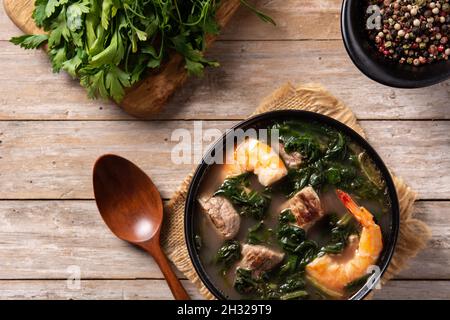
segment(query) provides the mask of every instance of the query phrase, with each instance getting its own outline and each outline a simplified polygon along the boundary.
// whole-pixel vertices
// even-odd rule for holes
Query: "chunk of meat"
[[[199,199],[199,202],[204,211],[209,217],[219,234],[223,236],[224,239],[231,239],[235,237],[239,230],[241,220],[240,216],[234,208],[230,201],[226,198],[219,196],[208,198],[203,197]]]
[[[323,216],[323,211],[319,197],[312,187],[305,187],[300,191],[293,196],[289,201],[289,207],[291,211],[295,217],[297,221],[298,226],[304,229],[308,229],[311,225]]]
[[[272,269],[276,266],[282,261],[284,257],[284,253],[281,253],[261,245],[256,245],[244,244],[242,247],[242,259],[239,265],[239,267],[246,269],[252,270],[253,275],[257,277],[264,271],[268,271]]]
[[[286,166],[291,169],[299,169],[302,162],[302,157],[300,153],[296,151],[295,151],[291,153],[287,153],[283,144],[279,142],[279,153]]]

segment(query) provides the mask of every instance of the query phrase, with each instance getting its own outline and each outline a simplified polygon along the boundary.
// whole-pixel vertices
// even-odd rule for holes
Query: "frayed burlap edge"
[[[347,125],[364,137],[364,132],[357,122],[356,117],[350,109],[319,85],[315,84],[309,84],[296,88],[288,83],[277,90],[263,101],[254,114],[277,110],[290,109],[306,110],[323,114],[331,117]],[[430,231],[426,224],[413,217],[413,206],[417,194],[399,178],[392,175],[398,195],[400,207],[400,231],[394,255],[390,264],[382,279],[382,285],[406,267],[408,260],[413,257],[424,248],[431,235]],[[191,173],[184,181],[165,208],[166,217],[162,239],[163,246],[169,258],[175,265],[199,290],[206,299],[215,299],[200,280],[191,262],[186,246],[184,234],[184,209],[188,187],[192,177]]]

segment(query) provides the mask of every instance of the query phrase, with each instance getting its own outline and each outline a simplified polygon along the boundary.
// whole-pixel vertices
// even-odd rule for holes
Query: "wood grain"
[[[124,279],[163,278],[161,273],[151,257],[141,250],[115,238],[103,223],[93,200],[76,201],[72,200],[59,201],[0,201],[0,267],[0,279],[66,279],[68,274],[67,267],[74,265],[80,267],[82,279]],[[397,278],[406,279],[431,279],[450,280],[450,270],[447,265],[450,260],[450,201],[444,202],[417,202],[415,211],[418,217],[426,222],[431,228],[433,235],[428,248],[410,263],[410,268],[404,270]]]
[[[419,193],[420,199],[435,199],[439,201],[419,201],[415,212],[431,227],[433,235],[428,248],[411,261],[410,266],[384,288],[376,293],[375,298],[392,299],[450,299],[450,272],[448,266],[450,259],[450,183],[448,174],[450,167],[450,122],[421,120],[449,120],[450,81],[427,89],[411,90],[397,90],[378,85],[361,75],[348,58],[340,39],[339,16],[341,0],[294,0],[272,1],[255,0],[258,5],[278,22],[277,28],[262,23],[248,10],[241,8],[208,54],[222,63],[222,69],[208,70],[204,79],[192,79],[178,92],[157,118],[170,121],[137,122],[112,103],[88,100],[83,89],[65,74],[53,75],[45,53],[23,50],[8,43],[9,38],[22,33],[6,16],[4,9],[0,7],[0,151],[0,280],[0,298],[55,299],[171,299],[170,292],[153,260],[143,252],[115,238],[101,222],[93,200],[39,200],[92,198],[90,174],[93,162],[98,155],[108,152],[120,153],[139,163],[154,178],[166,198],[171,195],[193,165],[170,166],[170,133],[176,128],[192,129],[192,119],[226,120],[243,119],[254,110],[261,99],[284,82],[320,82],[353,109],[362,121],[371,141],[394,172],[405,178]],[[68,291],[66,283],[67,267],[73,265],[80,266],[83,280],[80,291]],[[228,128],[233,121],[208,121],[204,127]],[[191,296],[201,298],[189,282],[184,282]],[[418,121],[395,121],[413,119]]]
[[[227,40],[293,40],[316,39],[340,39],[340,26],[339,19],[342,0],[313,1],[315,0],[281,0],[275,1],[253,0],[256,5],[272,17],[277,23],[276,28],[269,24],[262,23],[252,12],[245,8],[240,8],[234,17],[232,22],[223,32],[220,38]],[[3,12],[3,8],[0,8],[0,40],[8,40],[11,36],[16,35],[20,32],[10,21],[7,17],[2,17]]]
[[[209,53],[210,57],[221,62],[222,68],[208,70],[203,79],[193,78],[177,93],[157,118],[162,119],[243,119],[253,112],[260,100],[281,85],[288,81],[295,83],[320,82],[330,91],[352,108],[360,119],[450,119],[448,110],[450,98],[450,81],[426,89],[408,90],[388,88],[369,80],[352,65],[340,41],[264,42],[222,42],[218,41]],[[0,119],[8,120],[35,119],[73,120],[88,119],[108,120],[113,119],[131,119],[122,110],[110,102],[94,101],[87,98],[84,89],[64,73],[57,75],[51,73],[51,67],[45,54],[41,52],[25,51],[6,42],[0,42],[0,82]]]
[[[17,27],[27,34],[42,34],[45,32],[37,27],[32,19],[32,15],[34,10],[34,6],[35,0],[3,0],[3,4],[5,11],[8,16],[14,23]]]
[[[79,290],[72,290],[68,289],[66,280],[53,281],[0,281],[0,295],[5,299],[53,299],[57,300],[80,299],[139,300],[137,299],[154,300],[171,299],[169,290],[163,280],[109,280],[103,281],[91,280],[81,281],[81,286]],[[450,299],[450,281],[391,281],[388,285],[381,290],[377,290],[373,299],[418,299],[422,300],[435,299]],[[193,299],[201,299],[200,294],[189,281],[185,280],[183,283]]]
[[[117,121],[113,122],[97,121],[8,121],[0,123],[0,199],[92,199],[91,174],[92,167],[97,157],[105,153],[116,153],[125,157],[142,167],[151,177],[165,198],[169,198],[188,173],[195,168],[194,164],[174,164],[171,159],[171,151],[178,141],[176,137],[171,141],[172,133],[177,129],[187,129],[193,138],[194,123],[190,121]],[[385,161],[397,175],[403,177],[418,192],[421,199],[446,199],[450,191],[450,178],[446,173],[450,168],[450,121],[361,121],[362,126],[366,129],[369,139]],[[216,121],[207,121],[202,124],[203,129],[218,129],[223,132],[236,122]],[[199,149],[199,156],[203,154]]]
[[[168,60],[160,67],[156,73],[151,73],[144,79],[127,90],[125,96],[119,105],[128,113],[136,117],[146,118],[159,112],[164,106],[177,89],[187,81],[188,75],[185,66],[184,58],[180,55],[176,53],[168,57]],[[3,3],[7,14],[18,27],[25,33],[43,33],[36,26],[31,16],[34,9],[34,0],[4,0]],[[240,5],[240,0],[225,0],[220,3],[216,13],[216,19],[220,28],[224,28],[228,23]],[[207,37],[206,46],[210,47],[217,37],[211,35]]]

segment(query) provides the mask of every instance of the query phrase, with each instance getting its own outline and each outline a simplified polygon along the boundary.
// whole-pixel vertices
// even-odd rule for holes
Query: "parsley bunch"
[[[161,66],[171,53],[177,52],[185,58],[185,66],[189,75],[202,75],[205,66],[218,66],[217,62],[205,59],[202,53],[206,47],[206,34],[218,34],[219,27],[214,17],[220,0],[36,0],[33,18],[37,26],[46,31],[47,35],[28,35],[12,38],[11,42],[26,49],[35,49],[47,43],[49,56],[51,60],[54,72],[65,71],[75,78],[79,78],[82,86],[86,88],[90,97],[112,98],[119,103],[124,97],[126,88],[141,80],[146,72],[157,69]],[[266,21],[273,22],[272,20],[242,0],[244,4]]]

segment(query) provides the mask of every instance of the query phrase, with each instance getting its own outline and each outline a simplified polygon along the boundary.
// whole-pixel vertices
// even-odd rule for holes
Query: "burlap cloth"
[[[359,125],[355,116],[350,109],[319,85],[307,85],[296,88],[290,84],[286,84],[264,100],[254,114],[258,114],[269,111],[287,109],[296,109],[317,112],[334,118],[352,128],[365,138],[365,133]],[[400,207],[400,230],[398,240],[393,258],[382,279],[382,285],[406,267],[406,262],[424,248],[431,234],[426,224],[413,217],[413,207],[417,194],[399,178],[393,175],[394,181],[398,195]],[[184,181],[165,208],[166,219],[162,235],[163,246],[169,258],[175,265],[191,282],[195,284],[203,296],[207,299],[214,299],[214,297],[202,283],[197,274],[191,262],[186,246],[184,232],[184,209],[187,191],[193,174],[191,174]]]

